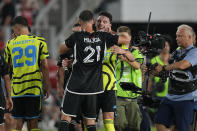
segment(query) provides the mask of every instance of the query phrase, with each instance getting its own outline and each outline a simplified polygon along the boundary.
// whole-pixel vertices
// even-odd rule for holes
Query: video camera
[[[165,43],[166,39],[165,39],[164,35],[158,34],[154,34],[150,35],[149,32],[149,28],[151,16],[151,12],[150,12],[148,20],[147,31],[145,32],[143,31],[139,31],[136,35],[135,34],[133,39],[134,45],[135,46],[139,47],[140,50],[142,54],[146,56],[147,58],[151,58],[157,55],[161,52],[161,50],[165,48]]]
[[[137,87],[134,83],[124,82],[120,82],[120,85],[123,90],[132,91],[134,93],[141,94],[141,96],[138,100],[138,104],[143,104],[141,105],[146,106],[154,108],[158,108],[160,103],[160,100],[154,98],[151,94],[147,92],[142,90],[141,88]]]
[[[155,34],[151,35],[147,34],[143,31],[139,31],[137,36],[134,39],[134,46],[140,47],[139,48],[142,54],[148,57],[149,58],[151,58],[157,55],[161,52],[161,50],[165,48],[165,41],[166,41],[164,36],[160,34]]]

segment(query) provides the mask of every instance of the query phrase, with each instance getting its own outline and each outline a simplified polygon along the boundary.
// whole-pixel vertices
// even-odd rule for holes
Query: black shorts
[[[5,100],[4,96],[0,96],[0,125],[4,124],[4,119],[5,105]]]
[[[99,110],[102,109],[102,112],[115,112],[116,110],[116,91],[114,90],[106,90],[108,91],[104,91],[104,93],[98,94],[97,103],[98,101],[97,108],[97,113],[99,113]]]
[[[13,118],[18,119],[33,119],[38,118],[40,117],[41,109],[41,98],[40,96],[37,96],[33,97],[24,97],[12,98],[13,102],[13,107],[12,114]]]
[[[81,111],[81,115],[85,118],[90,119],[96,119],[96,105],[97,95],[81,95],[70,93],[69,94],[68,90],[64,96],[64,98],[62,104],[62,112],[67,115],[72,117],[76,117]]]

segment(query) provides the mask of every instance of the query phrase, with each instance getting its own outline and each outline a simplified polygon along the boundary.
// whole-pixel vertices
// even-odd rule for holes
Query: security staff
[[[176,37],[177,43],[180,48],[180,49],[176,50],[172,57],[174,61],[172,64],[166,66],[162,66],[160,65],[156,67],[156,74],[160,73],[162,71],[170,71],[170,84],[167,96],[164,99],[160,106],[157,114],[155,120],[157,131],[167,131],[170,125],[174,124],[176,129],[180,131],[189,131],[190,123],[191,125],[193,116],[194,102],[197,98],[197,92],[196,88],[197,88],[196,84],[197,80],[197,68],[196,70],[197,64],[197,50],[193,45],[193,37],[194,32],[192,28],[190,26],[186,25],[180,25],[176,33]]]

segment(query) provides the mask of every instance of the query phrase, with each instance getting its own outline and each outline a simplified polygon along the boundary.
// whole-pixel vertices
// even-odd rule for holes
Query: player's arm
[[[131,65],[129,66],[131,66],[135,69],[140,69],[141,65],[139,62],[135,61],[131,62],[131,61],[126,60],[127,63]]]
[[[7,93],[6,96],[7,97],[6,100],[6,110],[7,108],[10,112],[13,108],[13,103],[11,97],[11,86],[9,74],[8,68],[8,64],[7,64],[2,56],[1,57],[1,64],[2,62],[1,66],[2,64],[1,70],[2,68],[2,75],[4,80],[6,92]]]
[[[129,64],[134,68],[136,69],[140,69],[140,65],[141,65],[139,62],[135,61],[135,57],[133,55],[129,50],[125,50],[121,48],[118,46],[114,46],[110,48],[111,52],[118,54],[119,54],[119,58],[123,61],[125,61]]]
[[[58,65],[57,75],[56,73],[57,79],[57,89],[58,97],[61,98],[63,97],[64,89],[63,87],[64,83],[64,71],[63,67],[59,67]]]
[[[130,44],[131,37],[130,39],[128,36],[122,35],[121,36],[117,35],[112,35],[111,33],[103,32],[105,37],[107,48],[109,48],[115,45],[122,44]]]
[[[43,48],[40,48],[41,56],[40,54],[41,66],[42,75],[44,83],[44,89],[43,87],[45,98],[48,98],[49,96],[49,94],[51,87],[49,76],[48,60],[46,59],[49,57],[48,48],[47,50],[47,45],[46,43],[42,41],[41,44],[42,44],[41,47]]]
[[[42,73],[44,82],[44,88],[45,98],[48,98],[49,96],[50,88],[51,88],[49,76],[48,62],[47,59],[43,59],[41,62]]]
[[[66,43],[64,43],[66,42],[62,43],[60,47],[60,51],[58,52],[60,52],[60,56],[68,52],[69,50],[69,48],[68,48]]]
[[[132,57],[134,57],[134,61],[128,61],[127,59],[127,63],[131,65],[129,66],[131,66],[135,69],[140,69],[142,64],[143,64],[143,60],[144,60],[142,55],[140,53],[135,56]],[[130,52],[130,51],[129,50],[130,54],[134,55]]]
[[[62,45],[61,43],[60,50],[60,55],[58,59],[58,63],[57,64],[58,68],[56,76],[57,76],[57,90],[59,98],[62,98],[63,96],[64,91],[63,87],[64,83],[64,74],[65,72],[63,67],[62,66],[62,62],[65,57],[64,56],[65,52],[67,52],[67,48],[64,42]]]
[[[10,112],[13,108],[13,104],[11,96],[11,87],[9,74],[7,74],[3,76],[6,89],[7,94],[6,103],[6,110],[7,108]]]

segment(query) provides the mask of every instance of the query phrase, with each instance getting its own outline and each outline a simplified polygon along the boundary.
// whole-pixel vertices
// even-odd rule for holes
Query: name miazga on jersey
[[[96,43],[102,41],[98,38],[84,38],[84,42],[87,43]]]

